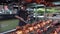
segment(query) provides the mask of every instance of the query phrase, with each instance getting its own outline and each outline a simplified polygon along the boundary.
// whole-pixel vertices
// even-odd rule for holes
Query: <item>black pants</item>
[[[26,23],[22,21],[20,21],[19,24],[19,26],[24,26],[28,23]]]

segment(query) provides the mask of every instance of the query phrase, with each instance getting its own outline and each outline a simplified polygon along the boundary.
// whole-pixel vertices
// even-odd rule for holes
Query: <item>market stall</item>
[[[21,1],[16,4],[18,5],[17,8],[20,9],[21,5],[26,4],[27,4],[27,5],[26,9],[27,7],[26,11],[27,9],[30,14],[29,15],[29,16],[31,20],[27,22],[27,24],[25,26],[21,27],[20,26],[16,26],[16,28],[12,30],[1,33],[4,34],[60,34],[60,21],[59,17],[53,17],[53,14],[57,13],[57,10],[54,8],[50,8],[55,6],[52,2],[48,2],[44,0],[32,0],[34,1],[30,0],[22,0],[24,1],[20,0],[22,1],[18,0],[19,1]],[[7,16],[11,17],[11,15],[11,14],[5,15],[4,13],[3,18],[5,16],[6,17]],[[16,15],[14,14],[12,14],[12,16]],[[15,4],[14,6],[16,7]],[[20,3],[20,4],[19,5],[19,3]],[[49,11],[49,12],[48,13],[48,11]],[[10,16],[9,16],[9,15],[10,15]]]

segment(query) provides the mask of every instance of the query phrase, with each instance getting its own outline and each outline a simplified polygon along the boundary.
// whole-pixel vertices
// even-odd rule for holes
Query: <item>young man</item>
[[[26,6],[22,6],[21,8],[22,9],[18,11],[16,16],[15,17],[19,19],[19,26],[21,26],[21,27],[26,25],[27,23],[26,22],[28,15],[27,11],[26,10]]]

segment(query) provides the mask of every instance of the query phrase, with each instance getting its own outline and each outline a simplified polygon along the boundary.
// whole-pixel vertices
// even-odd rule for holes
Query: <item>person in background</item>
[[[9,10],[8,5],[4,5],[3,10],[1,10],[5,13],[3,14],[12,14],[12,12],[13,11]]]
[[[26,6],[25,5],[21,6],[21,8],[18,12],[17,10],[17,15],[14,16],[18,19],[19,19],[19,23],[18,26],[21,27],[26,25],[28,23],[26,22],[28,19],[28,12],[26,10]]]

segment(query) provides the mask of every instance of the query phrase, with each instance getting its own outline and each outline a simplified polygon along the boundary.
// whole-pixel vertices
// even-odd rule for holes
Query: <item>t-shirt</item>
[[[28,11],[20,10],[18,12],[17,10],[17,15],[21,17],[25,20],[27,20],[28,13],[26,12]]]

